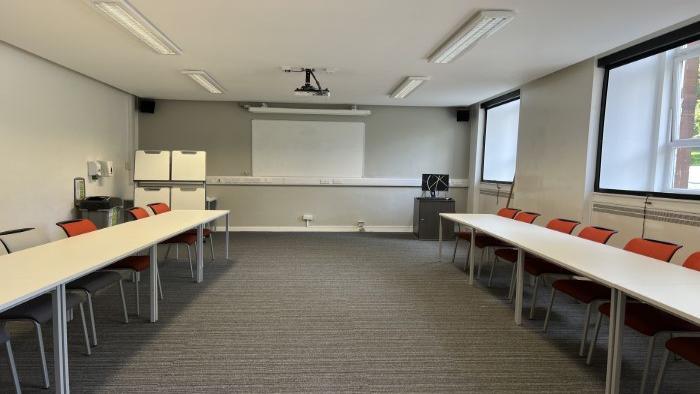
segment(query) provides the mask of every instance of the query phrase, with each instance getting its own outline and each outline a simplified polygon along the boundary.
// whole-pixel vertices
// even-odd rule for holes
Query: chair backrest
[[[513,219],[518,212],[520,212],[520,210],[519,209],[511,208],[502,208],[498,210],[497,215],[503,217],[511,219]]]
[[[695,252],[686,258],[686,259],[683,264],[683,267],[700,271],[700,252]]]
[[[529,212],[518,212],[515,216],[514,218],[515,220],[527,223],[533,223],[540,215],[539,213]]]
[[[577,225],[578,226],[580,222],[572,220],[559,218],[558,219],[554,219],[548,222],[546,226],[547,228],[568,234],[571,234]]]
[[[78,236],[79,235],[97,230],[96,226],[91,220],[87,219],[79,219],[75,220],[71,220],[55,223],[62,228],[68,237]]]
[[[11,253],[50,242],[48,236],[41,230],[34,228],[23,228],[21,229],[11,230],[0,233],[0,241],[8,252]]]
[[[579,237],[603,244],[606,244],[613,235],[618,231],[596,226],[588,226],[583,229],[579,232],[578,237]]]
[[[147,211],[143,208],[139,207],[133,207],[135,208],[131,208],[126,211],[129,215],[132,220],[136,220],[146,218],[150,216]]]
[[[163,203],[154,203],[150,204],[147,204],[156,215],[170,211],[170,207],[167,204]]]
[[[627,243],[624,248],[625,250],[660,260],[665,262],[669,262],[677,250],[679,250],[682,246],[668,242],[642,238],[634,238]]]

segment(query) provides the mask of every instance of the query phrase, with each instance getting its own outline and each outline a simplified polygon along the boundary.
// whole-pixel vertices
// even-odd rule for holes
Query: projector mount
[[[284,68],[285,72],[305,72],[305,83],[299,88],[295,89],[294,94],[300,96],[330,96],[330,91],[327,89],[323,89],[320,83],[316,77],[314,68],[288,68]],[[316,87],[311,84],[311,77],[315,81]]]

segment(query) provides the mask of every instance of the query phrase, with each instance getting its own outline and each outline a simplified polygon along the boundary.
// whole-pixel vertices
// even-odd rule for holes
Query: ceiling
[[[0,4],[0,40],[138,96],[167,99],[389,105],[442,106],[468,105],[700,14],[700,1],[694,0],[360,0],[130,0],[133,5],[183,50],[182,55],[172,56],[157,55],[133,36],[92,8],[86,0],[53,0],[47,1],[3,0]],[[517,11],[517,19],[451,64],[429,64],[425,58],[479,9],[511,9]],[[303,75],[283,73],[279,68],[304,65],[338,68],[334,74],[318,74],[321,84],[331,89],[332,97],[295,97],[290,92],[302,84]],[[211,95],[179,72],[183,69],[205,69],[227,89],[224,95]],[[396,100],[387,95],[408,75],[427,75],[433,77],[406,99]]]

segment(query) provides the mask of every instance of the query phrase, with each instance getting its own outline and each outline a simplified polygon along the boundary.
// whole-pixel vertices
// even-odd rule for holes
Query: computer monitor
[[[437,191],[449,191],[449,174],[422,174],[422,190],[430,192],[431,197],[435,197]]]

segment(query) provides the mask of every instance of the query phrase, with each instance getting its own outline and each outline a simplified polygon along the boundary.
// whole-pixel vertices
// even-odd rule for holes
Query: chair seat
[[[71,282],[66,285],[66,288],[70,290],[81,290],[86,291],[92,294],[96,292],[119,282],[122,278],[119,273],[108,271],[96,271]]]
[[[109,269],[127,269],[132,270],[137,272],[141,272],[147,270],[150,266],[150,256],[131,256],[114,263],[106,268]]]
[[[555,281],[552,286],[557,290],[568,295],[585,304],[588,304],[597,300],[610,300],[611,290],[607,287],[596,282],[587,280],[564,279]]]
[[[475,244],[477,248],[482,249],[488,247],[508,246],[508,244],[498,239],[485,234],[477,233],[475,237]]]
[[[542,259],[532,256],[526,255],[524,263],[524,270],[531,275],[538,276],[548,274],[560,274],[564,275],[569,274],[573,275],[571,272],[561,267]]]
[[[696,337],[677,337],[671,339],[666,342],[666,348],[686,360],[700,366],[700,338]]]
[[[504,260],[513,263],[515,263],[517,260],[518,251],[514,249],[499,249],[495,251],[495,255]]]
[[[212,232],[211,229],[207,228],[204,228],[203,231],[203,236],[206,238],[210,237]],[[184,233],[187,234],[191,234],[196,236],[197,234],[197,230],[195,229],[193,229],[186,232]]]
[[[183,233],[168,239],[162,242],[164,244],[186,244],[191,246],[196,244],[197,240],[196,234],[187,233]]]
[[[633,302],[627,302],[626,306],[625,323],[628,327],[632,328],[644,335],[648,336],[652,336],[665,331],[700,331],[700,327],[662,311],[648,304]],[[610,303],[606,303],[599,306],[599,311],[606,316],[610,316]]]
[[[51,294],[44,294],[35,298],[23,303],[0,314],[0,320],[5,320],[26,319],[33,320],[41,324],[47,323],[52,317],[52,298]],[[76,307],[85,300],[85,295],[71,292],[66,292],[66,309],[70,309]]]
[[[10,338],[9,334],[5,328],[4,327],[0,327],[0,344],[3,344],[10,340]]]

